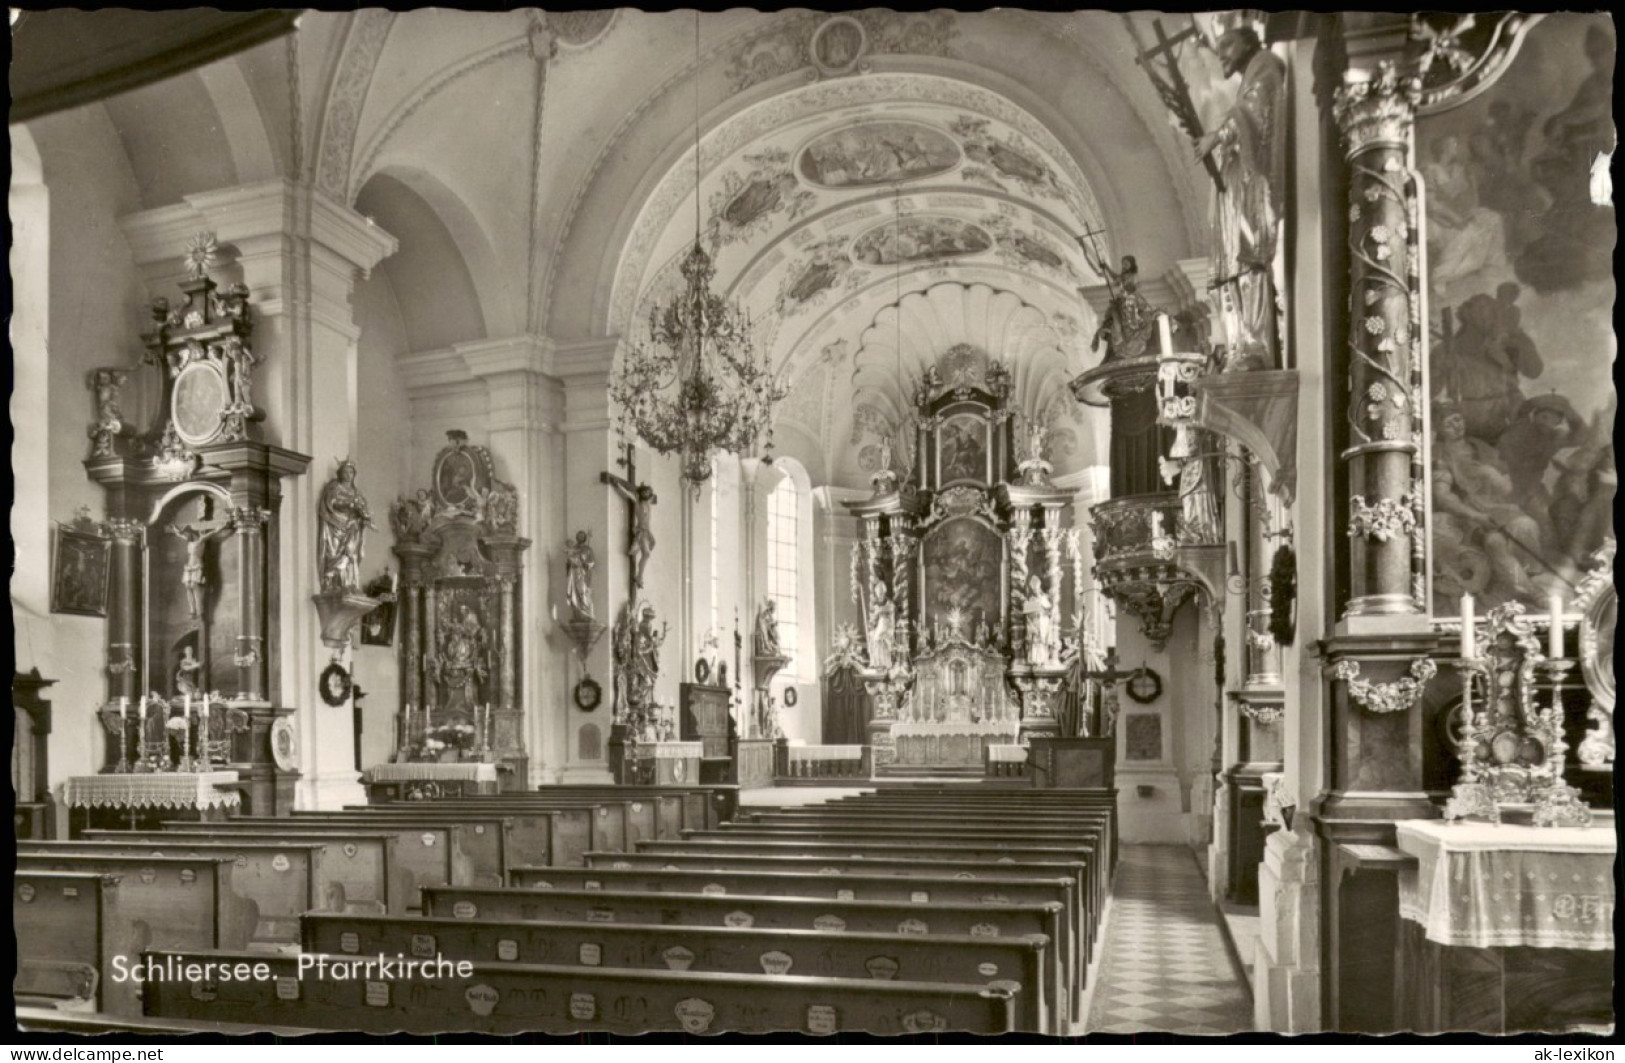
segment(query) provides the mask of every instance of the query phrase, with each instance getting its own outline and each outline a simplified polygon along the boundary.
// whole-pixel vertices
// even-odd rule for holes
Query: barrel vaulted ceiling
[[[1095,318],[1077,289],[1096,284],[1074,234],[1103,226],[1108,254],[1136,253],[1144,276],[1157,277],[1203,251],[1207,186],[1135,58],[1122,16],[1101,12],[717,12],[695,18],[692,12],[306,12],[296,35],[105,104],[148,207],[227,184],[297,175],[368,215],[401,240],[401,251],[377,270],[393,287],[414,352],[527,333],[608,358],[605,338],[644,339],[649,306],[672,291],[676,264],[695,240],[695,132],[698,113],[700,238],[717,259],[717,283],[751,312],[759,345],[791,387],[778,419],[780,449],[801,457],[817,481],[863,487],[881,434],[899,430],[913,381],[928,364],[964,366],[998,357],[1011,366],[1023,414],[1050,424],[1052,448],[1063,469],[1101,462],[1102,431],[1063,396],[1064,381],[1084,366]],[[177,144],[214,146],[176,166]]]

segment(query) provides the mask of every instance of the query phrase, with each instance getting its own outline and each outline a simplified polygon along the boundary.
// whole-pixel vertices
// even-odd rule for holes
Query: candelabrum
[[[1566,751],[1562,697],[1564,679],[1576,666],[1575,659],[1535,657],[1531,671],[1544,670],[1549,678],[1550,693],[1545,706],[1536,704],[1532,692],[1522,693],[1520,720],[1524,736],[1513,734],[1511,720],[1497,720],[1492,710],[1498,671],[1494,657],[1466,657],[1454,662],[1463,675],[1461,726],[1455,745],[1462,770],[1442,815],[1450,822],[1479,815],[1496,824],[1502,821],[1502,802],[1532,801],[1532,821],[1535,826],[1588,826],[1592,815],[1578,791],[1565,781]],[[1511,746],[1519,744],[1532,738],[1539,746],[1540,759],[1522,765],[1514,764]],[[1480,697],[1476,686],[1482,678],[1487,688]],[[1505,741],[1508,750],[1497,749]]]
[[[1463,689],[1461,711],[1461,725],[1456,744],[1460,775],[1445,806],[1442,818],[1452,821],[1476,815],[1484,816],[1494,823],[1500,823],[1500,809],[1491,785],[1483,777],[1483,767],[1479,754],[1480,745],[1488,740],[1490,730],[1487,711],[1487,699],[1481,704],[1475,700],[1475,684],[1478,678],[1492,676],[1492,661],[1485,657],[1462,657],[1453,663],[1463,674]]]

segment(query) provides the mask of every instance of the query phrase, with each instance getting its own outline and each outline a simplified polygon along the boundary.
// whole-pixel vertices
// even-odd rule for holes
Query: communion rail
[[[989,744],[984,751],[984,763],[985,775],[992,777],[1017,777],[1024,778],[1028,776],[1028,747],[1016,744]]]
[[[867,745],[785,745],[778,746],[777,783],[835,779],[870,779],[873,774],[873,749]]]

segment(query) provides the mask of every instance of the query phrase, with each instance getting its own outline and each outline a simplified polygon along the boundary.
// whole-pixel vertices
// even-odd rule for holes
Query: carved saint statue
[[[874,588],[869,629],[869,657],[871,668],[885,672],[892,668],[896,621],[896,607],[889,599],[886,584],[878,581]]]
[[[1185,424],[1175,428],[1175,437],[1169,452],[1171,458],[1161,461],[1161,471],[1166,483],[1172,484],[1177,480],[1181,506],[1181,517],[1178,532],[1181,541],[1191,545],[1220,542],[1222,529],[1215,487],[1209,475],[1209,462],[1202,452],[1201,435]]]
[[[203,663],[195,656],[192,646],[188,645],[183,648],[181,659],[177,664],[174,692],[175,696],[188,695],[197,695],[201,689],[198,679]]]
[[[186,559],[182,573],[182,583],[187,600],[190,617],[197,618],[202,614],[205,581],[204,570],[204,551],[207,544],[213,538],[231,533],[233,529],[229,523],[209,527],[201,524],[193,525],[177,525],[170,523],[166,529],[186,543]]]
[[[365,529],[374,526],[366,501],[355,486],[356,468],[352,461],[341,462],[333,478],[323,488],[318,500],[320,585],[323,592],[360,591],[360,566],[363,555],[363,538]]]
[[[488,656],[486,635],[482,623],[472,608],[464,604],[458,618],[447,626],[433,667],[436,677],[447,686],[448,706],[471,709],[478,700],[477,683],[486,677]]]
[[[769,598],[763,604],[756,617],[754,633],[753,652],[756,657],[777,657],[782,656],[776,612],[777,607],[775,599]]]
[[[1284,61],[1264,48],[1256,32],[1247,25],[1226,31],[1216,45],[1224,77],[1240,74],[1242,80],[1233,106],[1216,128],[1204,135],[1195,148],[1198,159],[1214,155],[1225,186],[1218,196],[1214,269],[1240,335],[1232,335],[1225,368],[1272,368],[1275,362],[1276,310],[1272,271],[1280,227],[1285,171],[1285,108],[1286,74]]]
[[[1111,295],[1106,313],[1092,340],[1091,350],[1099,350],[1102,339],[1106,342],[1105,362],[1143,357],[1155,331],[1156,312],[1144,295],[1139,292],[1137,260],[1131,255],[1123,256],[1120,270],[1114,270],[1102,259],[1093,254],[1088,243],[1083,243],[1090,264],[1107,282]]]
[[[577,619],[594,619],[594,607],[591,595],[591,575],[596,563],[595,555],[588,541],[590,532],[579,529],[573,541],[567,542],[566,549],[567,582],[566,599]]]
[[[1023,609],[1027,630],[1027,651],[1028,663],[1034,666],[1045,667],[1055,663],[1057,647],[1052,598],[1045,592],[1040,576],[1035,573],[1030,577]]]

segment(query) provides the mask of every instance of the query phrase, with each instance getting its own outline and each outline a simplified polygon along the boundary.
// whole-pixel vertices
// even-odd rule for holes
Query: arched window
[[[768,594],[775,601],[781,650],[792,662],[786,667],[789,672],[799,674],[804,671],[799,652],[800,573],[799,554],[801,544],[800,525],[800,498],[795,479],[786,474],[768,494],[766,521]]]

